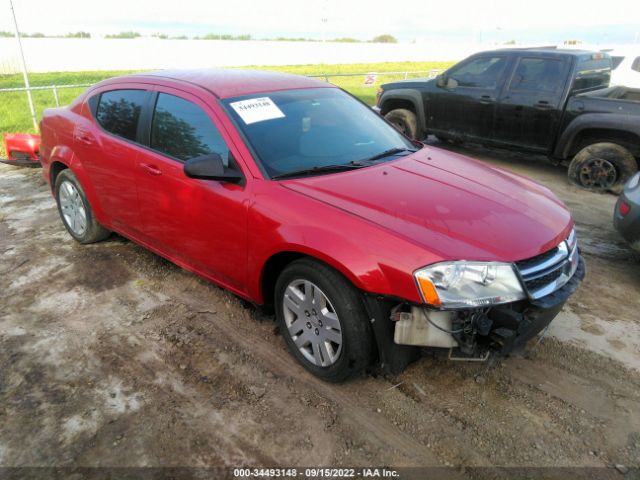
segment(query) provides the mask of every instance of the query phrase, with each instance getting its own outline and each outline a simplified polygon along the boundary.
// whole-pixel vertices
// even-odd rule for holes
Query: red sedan
[[[569,211],[548,189],[516,175],[481,164],[475,160],[410,141],[360,101],[332,85],[304,77],[234,69],[148,73],[111,79],[90,88],[67,108],[46,110],[41,126],[43,175],[51,186],[64,225],[72,237],[83,244],[102,240],[114,231],[258,305],[274,308],[279,327],[293,356],[311,372],[328,381],[341,381],[377,365],[396,373],[419,354],[421,347],[442,347],[458,358],[483,359],[492,351],[509,353],[548,326],[585,275]]]

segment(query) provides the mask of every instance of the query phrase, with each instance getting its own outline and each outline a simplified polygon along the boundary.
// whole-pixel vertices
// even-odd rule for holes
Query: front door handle
[[[157,166],[149,164],[142,163],[141,162],[140,167],[146,170],[149,174],[154,175],[161,175],[162,173],[160,169]]]
[[[494,102],[495,100],[495,98],[494,98],[489,95],[482,95],[480,98],[480,103],[485,104],[489,104]]]

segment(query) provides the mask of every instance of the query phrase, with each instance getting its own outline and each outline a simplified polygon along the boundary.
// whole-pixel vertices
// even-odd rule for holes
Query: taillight
[[[629,204],[628,204],[623,200],[622,199],[619,203],[619,211],[620,215],[624,217],[625,216],[630,212],[631,208]]]
[[[380,106],[380,99],[384,91],[382,87],[379,87],[376,94],[376,106]]]

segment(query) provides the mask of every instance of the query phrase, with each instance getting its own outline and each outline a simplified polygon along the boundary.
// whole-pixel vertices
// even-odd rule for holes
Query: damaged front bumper
[[[486,358],[487,353],[491,351],[506,355],[518,349],[548,326],[561,310],[568,298],[575,292],[585,275],[585,262],[576,250],[576,267],[571,277],[562,287],[543,296],[535,298],[531,296],[527,299],[511,303],[484,308],[457,310],[436,310],[420,305],[404,306],[403,311],[394,311],[391,316],[395,323],[394,336],[393,340],[396,345],[406,345],[454,349],[456,358],[465,359],[477,359]]]

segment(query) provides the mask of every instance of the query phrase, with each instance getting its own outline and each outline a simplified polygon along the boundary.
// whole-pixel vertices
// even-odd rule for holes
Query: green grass
[[[454,62],[388,62],[386,63],[360,64],[328,64],[281,66],[249,66],[245,68],[278,71],[301,75],[316,75],[328,73],[357,73],[376,72],[381,74],[385,72],[425,71],[448,68]],[[0,92],[0,133],[34,132],[30,116],[26,92]],[[130,71],[93,71],[85,72],[34,73],[28,75],[31,86],[65,85],[76,84],[91,84],[115,76],[130,73]],[[373,106],[378,85],[384,83],[405,78],[401,75],[379,75],[375,86],[364,86],[364,77],[331,77],[329,81],[343,88]],[[38,119],[40,119],[44,109],[55,107],[55,100],[51,90],[33,91],[33,97]],[[10,75],[0,75],[0,88],[24,87],[21,73]],[[61,89],[57,91],[62,106],[68,104],[86,88]],[[4,145],[0,141],[0,158],[5,156]]]

